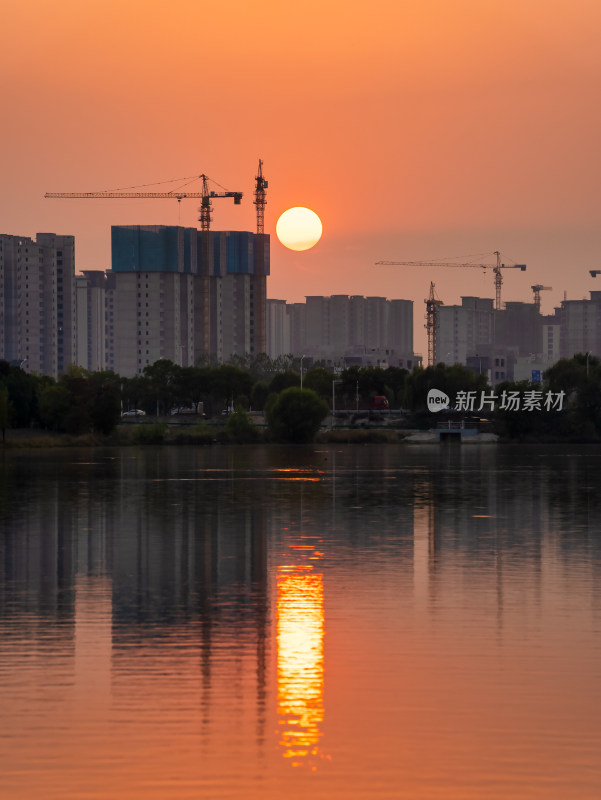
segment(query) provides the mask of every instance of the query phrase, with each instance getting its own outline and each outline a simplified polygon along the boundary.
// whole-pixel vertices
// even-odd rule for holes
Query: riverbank
[[[107,436],[91,433],[78,436],[30,428],[7,430],[4,448],[47,448],[144,445],[149,444],[181,445],[268,444],[275,442],[261,413],[256,412],[248,415],[249,424],[237,429],[235,434],[225,426],[229,417],[224,416],[207,419],[189,416],[180,419],[145,417],[123,420],[112,434]],[[417,424],[411,425],[412,419],[364,419],[361,424],[349,424],[348,420],[330,416],[323,423],[315,438],[315,444],[424,444],[459,443],[463,445],[486,444],[599,444],[595,439],[586,436],[586,431],[576,430],[569,435],[561,436],[538,432],[523,432],[518,436],[501,436],[476,426],[454,427],[426,427],[421,419],[415,420]]]
[[[253,440],[242,441],[228,435],[223,426],[204,423],[188,426],[167,426],[161,423],[148,422],[138,425],[120,425],[112,435],[106,436],[91,433],[78,436],[32,429],[14,429],[7,431],[4,449],[127,446],[151,444],[168,445],[187,445],[268,444],[274,442],[266,428],[257,428]],[[354,444],[358,445],[375,444],[440,444],[440,437],[436,430],[374,428],[349,428],[324,426],[315,438],[315,444]],[[489,433],[480,433],[460,440],[465,444],[496,443],[499,437]]]

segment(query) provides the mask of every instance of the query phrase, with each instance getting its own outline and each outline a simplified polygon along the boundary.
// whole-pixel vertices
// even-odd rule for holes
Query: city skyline
[[[127,377],[164,358],[186,367],[209,355],[223,363],[234,357],[267,354],[271,359],[290,354],[309,359],[324,359],[328,365],[401,366],[410,370],[423,360],[414,348],[414,301],[406,299],[342,294],[307,296],[302,304],[271,298],[263,305],[265,279],[270,272],[270,236],[238,231],[206,231],[178,226],[112,226],[112,269],[75,271],[75,237],[38,232],[36,239],[0,234],[0,357],[14,363],[23,362],[29,370],[56,377],[71,364],[94,370],[107,368]],[[588,299],[564,301],[552,316],[540,314],[541,285],[537,285],[535,302],[507,301],[500,309],[498,299],[462,296],[461,306],[435,303],[429,319],[427,363],[464,364],[496,383],[508,379],[539,379],[542,372],[559,359],[601,354],[601,290],[591,291]]]
[[[65,0],[52,6],[36,0],[6,9],[1,85],[12,123],[3,132],[5,154],[2,208],[4,232],[27,236],[43,230],[76,236],[78,269],[106,269],[110,263],[109,227],[114,224],[196,225],[194,201],[44,201],[45,191],[91,191],[132,186],[204,172],[228,189],[245,192],[241,208],[223,202],[215,209],[213,229],[254,231],[253,180],[258,157],[269,181],[264,230],[273,235],[278,214],[293,205],[306,205],[321,216],[325,235],[312,251],[293,254],[273,238],[269,297],[298,301],[307,295],[344,293],[413,299],[417,318],[431,279],[445,304],[459,303],[461,295],[493,297],[492,275],[460,270],[374,267],[376,260],[442,259],[500,250],[506,260],[528,264],[527,273],[505,275],[504,300],[531,301],[533,283],[554,287],[541,300],[546,314],[564,298],[580,299],[597,286],[587,270],[599,267],[596,169],[601,113],[593,101],[601,74],[601,60],[596,43],[601,7],[586,0],[571,5],[464,2],[458,7],[435,1],[417,5],[383,2],[371,13],[357,3],[305,3],[299,12],[271,2],[255,8],[239,1],[208,8],[184,1],[167,13],[153,14],[154,4],[105,2],[98,8]]]

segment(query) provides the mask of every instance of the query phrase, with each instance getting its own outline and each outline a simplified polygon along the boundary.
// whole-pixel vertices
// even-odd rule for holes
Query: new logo
[[[427,406],[429,411],[435,413],[441,411],[449,406],[450,398],[442,391],[436,389],[432,389],[428,391],[427,400]]]

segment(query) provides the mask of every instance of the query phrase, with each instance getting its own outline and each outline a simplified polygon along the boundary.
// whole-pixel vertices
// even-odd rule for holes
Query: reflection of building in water
[[[311,451],[304,464],[301,450],[286,454],[261,448],[227,452],[232,464],[211,452],[193,460],[173,447],[125,457],[102,465],[69,460],[56,475],[53,463],[38,470],[53,476],[41,481],[28,461],[23,470],[0,473],[0,559],[0,604],[20,617],[21,630],[38,629],[74,654],[75,693],[97,681],[106,694],[109,662],[113,703],[126,705],[137,691],[141,703],[159,680],[188,711],[189,727],[201,736],[200,756],[213,753],[216,742],[227,741],[232,764],[244,747],[264,755],[274,719],[279,719],[279,751],[288,764],[308,763],[323,755],[324,685],[324,591],[322,574],[299,565],[272,572],[282,552],[295,551],[288,565],[316,564],[307,541],[323,537],[329,576],[336,591],[336,569],[352,570],[369,587],[383,578],[393,582],[403,614],[411,608],[412,594],[429,622],[435,609],[444,629],[453,609],[471,607],[474,615],[499,610],[509,631],[511,616],[542,607],[537,595],[551,594],[559,567],[600,571],[601,547],[597,533],[601,517],[596,472],[590,461],[564,454],[537,456],[516,468],[512,451],[462,447],[404,453],[400,467],[398,448]],[[147,681],[131,680],[134,666]],[[489,589],[496,579],[497,597]]]
[[[75,580],[75,615],[74,622],[75,690],[79,696],[86,699],[86,715],[106,713],[111,684],[112,614],[112,594],[110,577],[102,576],[89,576],[80,573]]]
[[[284,757],[292,759],[296,765],[309,756],[317,755],[321,733],[320,728],[324,714],[323,699],[324,651],[323,647],[324,631],[323,575],[310,572],[309,568],[286,566],[280,567],[277,582],[277,666],[278,710],[280,729],[280,742]]]
[[[162,454],[153,466],[149,460],[129,465],[127,474],[143,479],[144,491],[133,504],[125,493],[121,499],[121,518],[128,535],[115,539],[113,581],[113,654],[115,690],[119,697],[129,692],[126,669],[132,644],[151,643],[153,657],[168,657],[170,640],[184,643],[187,651],[196,653],[199,685],[195,699],[199,704],[204,743],[208,748],[221,719],[238,714],[238,731],[245,741],[256,741],[259,750],[263,745],[266,725],[268,640],[267,562],[265,506],[252,502],[257,483],[233,482],[212,471],[201,472],[195,480],[181,480],[168,477],[177,473],[177,460],[171,461],[172,454]]]

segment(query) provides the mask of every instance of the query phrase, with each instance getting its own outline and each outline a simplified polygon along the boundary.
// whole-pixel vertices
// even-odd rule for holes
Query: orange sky
[[[87,191],[132,186],[205,172],[228,189],[246,192],[242,207],[225,200],[215,202],[213,228],[254,230],[253,179],[260,156],[269,185],[266,224],[274,239],[268,296],[298,301],[308,294],[367,294],[415,300],[416,349],[423,350],[421,319],[430,279],[446,304],[467,293],[493,297],[493,277],[474,270],[373,267],[375,260],[437,259],[501,250],[505,260],[528,263],[527,273],[505,273],[504,299],[531,300],[533,282],[554,287],[543,295],[543,313],[564,297],[578,298],[601,286],[588,276],[588,269],[601,267],[598,232],[601,53],[598,46],[601,12],[598,0],[463,0],[377,1],[305,0],[297,5],[274,0],[224,0],[211,4],[182,0],[167,4],[150,0],[27,0],[4,7],[0,78],[3,103],[1,233],[33,235],[39,230],[75,234],[78,269],[110,267],[110,224],[131,223],[196,224],[196,205],[157,201],[44,201],[45,191]],[[316,249],[292,254],[275,240],[275,222],[282,211],[297,204],[313,208],[322,218],[325,234]]]

